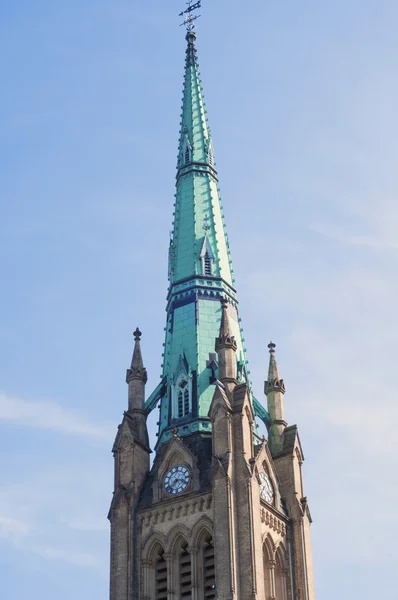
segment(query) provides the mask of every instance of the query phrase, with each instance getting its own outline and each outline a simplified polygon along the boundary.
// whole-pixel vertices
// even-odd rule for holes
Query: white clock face
[[[190,474],[189,469],[185,466],[175,466],[169,470],[166,474],[164,481],[164,488],[167,493],[175,495],[180,493],[184,491],[188,485],[190,481]]]
[[[271,503],[273,500],[274,495],[272,485],[267,474],[264,472],[260,472],[259,476],[260,478],[260,495],[261,499],[269,503]]]

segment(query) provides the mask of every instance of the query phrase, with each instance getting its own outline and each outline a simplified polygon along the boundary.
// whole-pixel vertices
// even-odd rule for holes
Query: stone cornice
[[[211,509],[212,501],[212,495],[209,493],[205,495],[191,495],[177,499],[173,498],[167,501],[164,500],[149,509],[143,509],[136,511],[140,518],[140,522],[141,530],[145,529],[157,524],[158,522],[162,523],[166,521],[171,521],[175,519],[179,519],[189,514],[202,513]]]
[[[286,524],[282,520],[275,516],[268,510],[262,507],[261,512],[261,521],[266,525],[278,533],[282,534],[282,537],[286,536]]]

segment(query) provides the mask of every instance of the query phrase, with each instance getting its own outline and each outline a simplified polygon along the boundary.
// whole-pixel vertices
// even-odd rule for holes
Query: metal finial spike
[[[275,353],[275,350],[276,344],[275,344],[271,341],[268,345],[268,346],[270,353]]]
[[[181,12],[178,16],[184,16],[185,20],[181,25],[181,26],[185,25],[188,33],[193,33],[195,28],[194,21],[198,19],[202,15],[194,15],[193,12],[201,7],[201,0],[193,3],[193,0],[188,0],[186,4],[187,4],[188,8]]]
[[[135,342],[136,341],[140,341],[140,339],[142,335],[142,334],[138,327],[137,327],[133,335],[134,335]]]

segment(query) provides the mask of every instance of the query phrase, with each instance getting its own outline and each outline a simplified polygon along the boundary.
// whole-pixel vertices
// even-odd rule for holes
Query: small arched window
[[[209,253],[207,251],[204,256],[203,262],[204,268],[204,275],[207,276],[211,276],[212,274],[212,259]]]

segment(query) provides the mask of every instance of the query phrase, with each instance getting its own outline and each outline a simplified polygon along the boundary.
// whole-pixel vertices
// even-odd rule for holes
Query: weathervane
[[[180,13],[179,16],[184,16],[185,20],[181,25],[181,26],[185,25],[188,32],[193,32],[194,28],[195,28],[194,21],[202,15],[193,15],[194,11],[201,8],[201,0],[199,0],[193,4],[193,0],[188,0],[187,4],[188,8]]]

